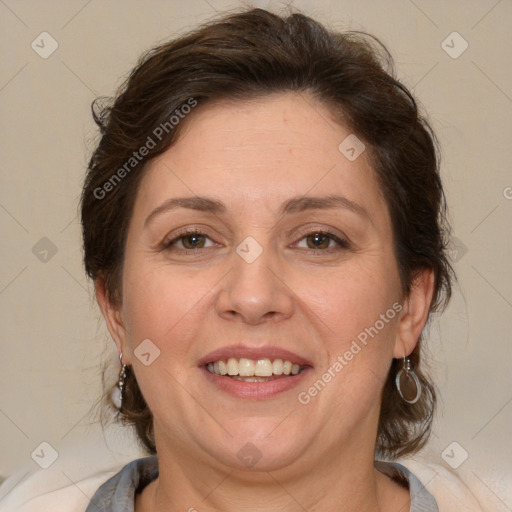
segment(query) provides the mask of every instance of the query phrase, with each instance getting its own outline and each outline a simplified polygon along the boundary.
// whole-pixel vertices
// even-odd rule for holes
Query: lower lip
[[[277,378],[269,381],[255,382],[249,382],[241,381],[212,373],[204,366],[200,368],[211,383],[221,390],[235,397],[256,400],[262,400],[275,397],[297,386],[305,377],[311,369],[311,367],[305,368],[300,374]]]

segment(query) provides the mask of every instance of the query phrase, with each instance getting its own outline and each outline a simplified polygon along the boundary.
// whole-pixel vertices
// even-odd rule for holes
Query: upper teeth
[[[253,360],[245,358],[236,359],[230,358],[226,362],[222,360],[208,363],[207,368],[210,372],[220,375],[241,376],[246,377],[257,376],[266,377],[274,375],[297,375],[301,369],[300,365],[292,363],[291,361],[279,359],[272,360],[266,359]]]

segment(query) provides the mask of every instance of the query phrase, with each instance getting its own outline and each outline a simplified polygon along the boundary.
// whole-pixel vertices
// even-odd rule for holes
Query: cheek
[[[385,268],[372,268],[368,265],[360,264],[342,266],[337,271],[315,276],[305,273],[297,277],[294,290],[302,290],[298,293],[302,300],[322,322],[326,330],[334,337],[339,336],[340,342],[350,337],[355,337],[366,328],[373,326],[388,309],[392,309],[385,319],[392,316],[391,321],[395,316],[392,307],[399,298],[397,281],[391,272],[386,272]],[[382,330],[388,331],[394,322],[387,321],[384,328],[379,324]]]
[[[189,338],[185,332],[191,325],[201,325],[197,318],[198,313],[202,310],[202,303],[208,300],[208,296],[218,280],[217,276],[207,272],[190,272],[180,268],[172,269],[166,264],[150,265],[142,261],[138,262],[134,260],[125,266],[123,293],[123,315],[127,329],[129,341],[133,350],[144,339],[149,338],[162,350],[168,347],[169,343],[176,339],[185,340]],[[184,348],[184,342],[173,344],[173,352]]]
[[[338,406],[341,412],[351,407],[370,407],[386,379],[393,354],[401,307],[396,280],[386,278],[385,272],[366,272],[360,268],[353,272],[342,272],[336,277],[325,281],[325,293],[313,292],[307,286],[308,278],[304,279],[304,294],[308,296],[307,304],[322,321],[318,324],[321,329],[321,345],[318,350],[325,349],[326,359],[320,371],[322,380],[334,383],[329,392],[333,407]],[[327,392],[324,397],[327,402]]]
[[[369,265],[348,266],[324,279],[311,280],[311,276],[302,276],[301,296],[312,313],[311,318],[320,318],[321,322],[316,321],[320,337],[318,352],[324,354],[319,372],[320,380],[333,383],[320,400],[341,411],[356,407],[371,407],[385,381],[392,357],[401,306],[399,302],[398,285],[391,272],[376,268],[371,269]],[[311,287],[312,282],[323,285]],[[311,389],[313,394],[319,392],[315,389]]]

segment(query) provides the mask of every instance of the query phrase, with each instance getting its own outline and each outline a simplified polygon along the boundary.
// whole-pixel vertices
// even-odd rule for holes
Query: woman
[[[379,43],[363,33],[332,33],[310,18],[296,13],[284,18],[258,8],[222,18],[148,52],[137,65],[111,106],[95,112],[103,135],[91,159],[82,198],[82,219],[86,270],[95,283],[96,296],[121,360],[117,400],[121,419],[133,425],[151,456],[130,463],[98,489],[86,511],[252,510],[436,511],[436,499],[408,469],[389,460],[417,451],[428,439],[435,406],[435,390],[420,364],[421,335],[430,313],[444,306],[450,295],[451,269],[446,257],[444,203],[434,136],[407,89],[392,77],[391,58]]]

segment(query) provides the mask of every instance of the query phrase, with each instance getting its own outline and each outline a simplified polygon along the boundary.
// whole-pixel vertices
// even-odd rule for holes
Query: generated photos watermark
[[[170,115],[168,120],[157,126],[147,138],[144,144],[131,154],[133,155],[119,168],[112,175],[101,187],[96,187],[93,192],[94,197],[99,200],[104,199],[107,195],[110,192],[136,167],[163,138],[165,134],[169,134],[180,121],[185,118],[198,103],[195,98],[190,98]]]
[[[330,382],[346,367],[363,348],[367,346],[369,339],[373,339],[403,308],[402,304],[395,302],[385,313],[380,315],[379,319],[371,326],[366,328],[357,335],[357,339],[352,340],[349,348],[343,354],[338,356],[328,369],[305,391],[301,391],[298,395],[298,402],[304,405],[309,403],[313,397],[317,396],[326,386]]]

